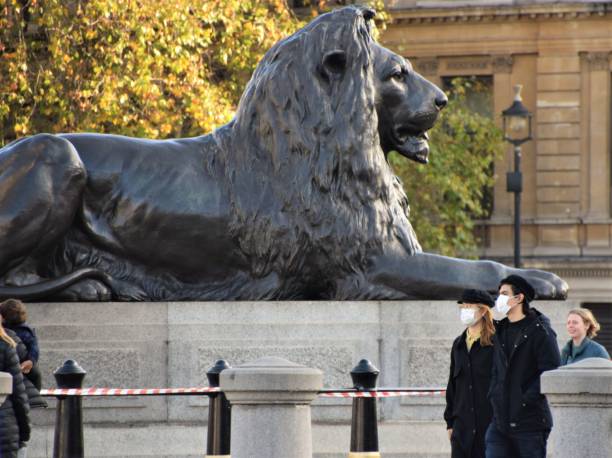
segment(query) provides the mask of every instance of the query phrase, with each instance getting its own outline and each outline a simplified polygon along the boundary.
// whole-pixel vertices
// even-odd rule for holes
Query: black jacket
[[[492,376],[489,398],[493,407],[494,419],[499,430],[503,432],[533,431],[550,430],[552,426],[552,418],[546,397],[540,393],[540,377],[543,372],[555,369],[560,366],[560,355],[555,333],[550,324],[549,319],[538,311],[532,308],[522,321],[517,339],[511,344],[509,359],[506,355],[505,336],[510,323],[507,318],[498,322],[494,342],[494,352]]]
[[[10,373],[13,378],[13,391],[0,406],[0,456],[8,455],[14,453],[18,450],[20,441],[25,442],[29,440],[30,434],[29,407],[17,354],[15,349],[7,344],[4,340],[0,339],[0,371]]]
[[[465,456],[484,456],[484,434],[491,420],[492,412],[487,395],[490,383],[493,354],[493,346],[481,346],[480,341],[476,341],[469,352],[465,341],[466,333],[465,331],[454,341],[451,352],[451,358],[450,371],[446,394],[447,403],[444,415],[448,428],[453,428],[453,433],[451,439],[453,447],[460,446]]]

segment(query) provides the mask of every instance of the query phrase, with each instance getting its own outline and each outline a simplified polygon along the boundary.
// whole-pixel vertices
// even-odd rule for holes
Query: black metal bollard
[[[358,397],[353,399],[352,412],[351,435],[351,440],[349,458],[366,457],[380,457],[378,439],[377,416],[377,398],[362,398]],[[354,388],[358,390],[366,390],[375,388],[379,370],[366,359],[362,359],[353,369],[350,374],[352,379]]]
[[[207,451],[206,457],[230,457],[231,423],[231,406],[224,393],[214,393],[209,396],[209,407],[207,437]],[[224,360],[218,360],[207,372],[207,376],[210,387],[219,387],[219,374],[224,370],[230,368],[229,364]]]
[[[57,396],[57,408],[54,438],[53,458],[84,458],[84,446],[82,412],[82,398],[75,396]],[[73,360],[66,360],[64,364],[55,371],[54,374],[58,388],[82,388],[83,380],[86,374],[85,370],[79,366],[77,362]]]

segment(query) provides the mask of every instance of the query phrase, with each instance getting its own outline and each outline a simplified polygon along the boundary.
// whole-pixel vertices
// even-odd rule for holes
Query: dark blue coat
[[[489,395],[497,428],[503,432],[509,433],[514,432],[551,430],[552,426],[552,417],[546,397],[540,392],[540,377],[543,372],[555,369],[560,366],[560,355],[555,333],[550,324],[549,319],[538,311],[532,308],[523,320],[520,333],[515,342],[511,343],[510,356],[506,357],[506,350],[504,346],[505,336],[509,322],[507,318],[496,323],[496,333],[494,337],[494,351],[492,377]]]
[[[26,323],[23,323],[18,325],[4,325],[5,329],[9,329],[13,331],[18,336],[25,346],[27,350],[27,358],[35,363],[39,361],[39,350],[38,339],[35,330]]]

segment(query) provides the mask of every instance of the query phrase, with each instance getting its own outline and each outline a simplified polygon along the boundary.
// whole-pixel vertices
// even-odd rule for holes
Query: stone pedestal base
[[[609,458],[612,454],[612,361],[600,358],[589,358],[543,374],[541,380],[542,392],[546,394],[552,408],[554,425],[550,440],[555,451],[555,458],[574,458],[578,457],[601,458]]]
[[[267,357],[257,361],[223,371],[220,375],[220,386],[232,406],[231,454],[233,458],[312,458],[312,442],[310,404],[317,396],[317,392],[322,388],[323,375],[321,371],[301,366],[281,358]]]

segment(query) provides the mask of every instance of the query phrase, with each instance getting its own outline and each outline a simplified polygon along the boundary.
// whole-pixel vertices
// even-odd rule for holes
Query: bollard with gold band
[[[230,458],[231,418],[231,406],[224,393],[214,393],[209,396],[209,407],[207,437],[207,451],[206,458]],[[224,360],[219,360],[206,372],[210,387],[219,387],[219,376],[222,370],[230,368],[229,364]]]
[[[378,442],[377,417],[377,398],[367,398],[357,397],[353,399],[352,411],[351,438],[349,458],[380,458]],[[354,388],[358,390],[367,390],[375,388],[379,371],[369,360],[363,359],[350,372]]]

